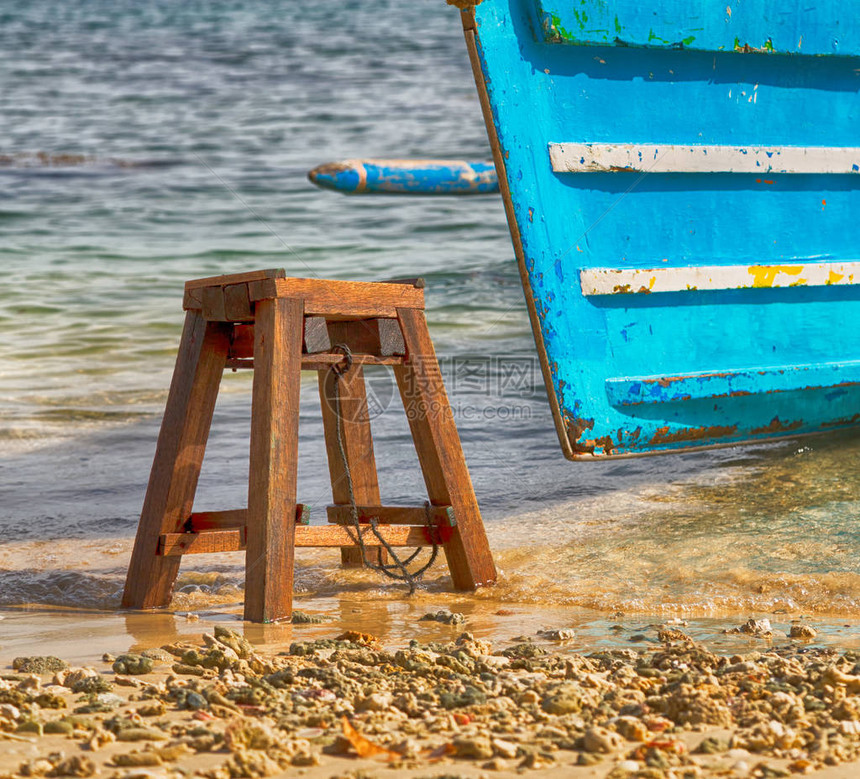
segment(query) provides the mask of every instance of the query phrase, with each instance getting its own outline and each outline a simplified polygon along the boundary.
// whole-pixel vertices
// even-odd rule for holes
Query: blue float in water
[[[366,194],[465,195],[494,194],[499,192],[497,175],[492,162],[472,162],[456,160],[381,160],[367,159],[363,160],[352,160],[323,164],[309,172],[308,177],[317,186],[349,194]]]

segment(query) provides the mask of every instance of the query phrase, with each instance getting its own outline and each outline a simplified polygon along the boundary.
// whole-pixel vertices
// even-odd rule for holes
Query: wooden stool
[[[192,280],[185,284],[186,319],[124,591],[123,607],[141,609],[166,607],[170,602],[182,554],[246,550],[245,620],[267,622],[291,617],[295,547],[341,547],[343,565],[362,565],[363,557],[352,522],[345,464],[351,476],[364,545],[378,549],[381,544],[368,522],[377,517],[379,533],[391,547],[419,547],[438,543],[443,547],[455,588],[463,591],[494,583],[497,575],[424,315],[423,282],[370,283],[288,278],[278,269]],[[254,368],[248,509],[194,513],[192,507],[221,378],[225,368]],[[363,365],[392,365],[407,415],[430,501],[430,507],[381,507],[363,372]],[[308,508],[296,502],[300,379],[301,369],[317,369],[334,505],[327,508],[329,526],[307,525]],[[332,365],[343,365],[344,352],[332,348],[343,343],[353,355],[352,366],[336,380]],[[338,421],[331,403],[335,382],[339,391],[341,440],[347,463],[339,456]]]

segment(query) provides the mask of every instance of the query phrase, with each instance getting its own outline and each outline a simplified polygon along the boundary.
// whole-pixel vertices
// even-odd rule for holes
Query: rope
[[[332,346],[331,351],[342,354],[344,358],[341,362],[333,364],[331,368],[334,377],[333,390],[337,445],[347,483],[351,521],[356,534],[364,565],[373,570],[393,580],[408,584],[410,596],[414,593],[418,582],[423,575],[435,562],[439,550],[438,535],[432,522],[429,501],[424,502],[425,521],[430,533],[432,545],[429,560],[414,572],[410,572],[408,567],[421,552],[421,546],[405,559],[401,559],[379,530],[377,517],[370,517],[369,525],[373,534],[380,544],[377,550],[377,563],[369,562],[354,494],[354,486],[343,439],[342,419],[339,382],[351,368],[354,362],[352,352],[346,344],[339,343]],[[387,551],[393,563],[387,564],[382,561],[382,548]]]

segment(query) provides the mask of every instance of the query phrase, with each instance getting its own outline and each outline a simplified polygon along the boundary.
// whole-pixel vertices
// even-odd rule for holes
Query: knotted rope
[[[351,522],[356,534],[364,565],[391,579],[408,584],[410,595],[414,593],[418,582],[423,575],[434,563],[438,554],[439,546],[435,527],[432,522],[429,501],[424,502],[425,518],[432,544],[429,560],[414,572],[410,572],[408,566],[417,558],[421,551],[420,546],[405,559],[401,559],[378,528],[378,517],[371,517],[368,522],[372,532],[380,545],[377,549],[377,563],[369,562],[354,494],[354,485],[344,444],[339,382],[352,367],[354,362],[352,352],[346,344],[339,343],[332,346],[331,351],[343,355],[343,360],[330,366],[333,376],[333,395],[336,426],[336,440],[339,453],[347,483]],[[393,562],[388,564],[383,562],[382,555],[383,547]]]

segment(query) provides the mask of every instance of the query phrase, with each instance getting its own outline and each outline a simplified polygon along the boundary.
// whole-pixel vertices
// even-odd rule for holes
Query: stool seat
[[[184,294],[185,324],[123,595],[123,607],[141,609],[168,607],[183,554],[246,550],[244,619],[263,623],[291,617],[295,547],[340,547],[343,566],[364,566],[366,546],[379,551],[379,560],[398,547],[442,546],[456,590],[469,590],[496,582],[496,572],[424,314],[423,281],[365,282],[288,278],[283,270],[271,269],[187,281]],[[192,508],[221,378],[225,369],[253,369],[248,508],[194,513]],[[365,365],[391,366],[405,408],[429,498],[427,506],[381,506],[363,370]],[[333,499],[326,512],[328,526],[309,525],[309,507],[296,501],[300,370],[317,370]]]

